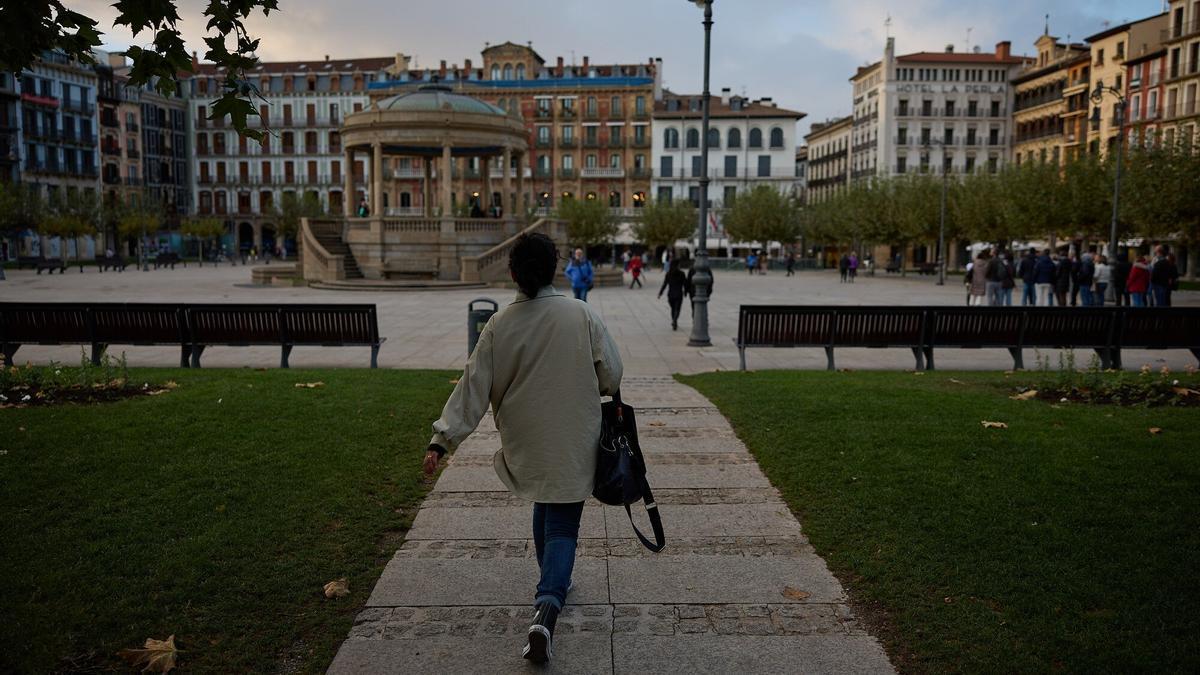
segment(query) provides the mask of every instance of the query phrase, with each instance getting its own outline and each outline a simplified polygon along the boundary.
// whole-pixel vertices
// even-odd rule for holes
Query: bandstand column
[[[348,218],[354,215],[354,208],[353,199],[354,195],[353,170],[354,152],[349,146],[344,149],[343,170],[343,208],[344,216]]]
[[[490,170],[492,157],[480,157],[481,167],[482,191],[481,205],[486,215],[490,215],[492,206],[492,194]]]
[[[377,141],[372,144],[372,166],[371,171],[372,175],[371,204],[371,215],[374,217],[382,217],[382,209],[383,205],[382,192],[383,179],[382,160],[382,143]]]
[[[452,191],[452,175],[453,177],[451,147],[445,144],[442,151],[442,163],[440,169],[441,173],[439,180],[441,191],[441,214],[443,218],[452,218],[453,214],[451,193]]]
[[[524,213],[525,205],[524,182],[524,171],[525,153],[519,152],[515,154],[516,164],[515,170],[516,174],[516,197],[514,201],[514,207],[522,216]],[[516,217],[516,212],[513,217]]]
[[[425,217],[429,218],[433,217],[433,191],[432,187],[433,169],[433,160],[428,157],[422,157],[421,160],[423,164],[424,176],[424,182],[422,188],[422,206]]]
[[[512,150],[506,146],[503,151],[502,176],[502,199],[501,201],[504,218],[509,219],[513,217],[512,212],[512,201],[511,192],[512,188],[511,173]]]

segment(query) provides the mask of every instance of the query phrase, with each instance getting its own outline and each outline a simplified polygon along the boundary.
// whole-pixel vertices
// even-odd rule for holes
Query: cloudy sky
[[[857,66],[879,60],[888,29],[896,38],[898,53],[943,49],[952,42],[958,51],[977,45],[989,52],[999,40],[1012,40],[1014,53],[1030,53],[1049,12],[1051,34],[1076,41],[1114,24],[1162,12],[1162,0],[734,0],[715,1],[711,82],[714,93],[724,86],[753,97],[771,96],[782,106],[808,113],[799,126],[803,134],[811,122],[849,113],[851,106],[848,78]],[[484,42],[529,42],[550,63],[560,54],[569,62],[588,55],[593,63],[631,63],[661,56],[665,85],[678,92],[701,91],[703,40],[700,10],[686,0],[314,0],[279,0],[281,12],[250,21],[251,32],[262,37],[260,57],[267,60],[384,56],[400,52],[416,56],[420,66],[436,66],[441,59],[460,64],[468,57],[479,63]],[[126,30],[112,28],[111,0],[67,0],[66,4],[99,20],[110,49],[124,49],[134,40]],[[203,52],[202,0],[180,0],[188,47]]]

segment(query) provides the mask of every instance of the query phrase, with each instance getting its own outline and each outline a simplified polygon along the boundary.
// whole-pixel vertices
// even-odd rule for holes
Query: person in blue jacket
[[[588,291],[594,286],[594,271],[590,262],[584,258],[584,251],[580,248],[576,248],[573,257],[565,269],[565,274],[570,281],[575,298],[586,302]]]
[[[1049,306],[1053,304],[1053,293],[1055,280],[1056,266],[1051,257],[1051,249],[1045,249],[1043,253],[1037,260],[1034,267],[1034,283],[1036,291],[1036,306]]]

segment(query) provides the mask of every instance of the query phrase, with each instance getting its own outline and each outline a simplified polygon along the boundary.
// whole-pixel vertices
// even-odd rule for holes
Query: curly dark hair
[[[533,233],[520,236],[510,252],[509,267],[518,286],[523,293],[530,298],[535,297],[539,289],[552,283],[556,270],[559,256],[555,243],[546,235],[539,233]]]

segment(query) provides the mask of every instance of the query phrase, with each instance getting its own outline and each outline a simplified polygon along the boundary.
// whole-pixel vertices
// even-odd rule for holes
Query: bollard
[[[498,304],[493,300],[486,298],[478,298],[469,302],[468,307],[468,358],[472,354],[482,331],[491,316],[498,311]],[[484,303],[492,305],[490,309],[474,309],[477,303]]]

